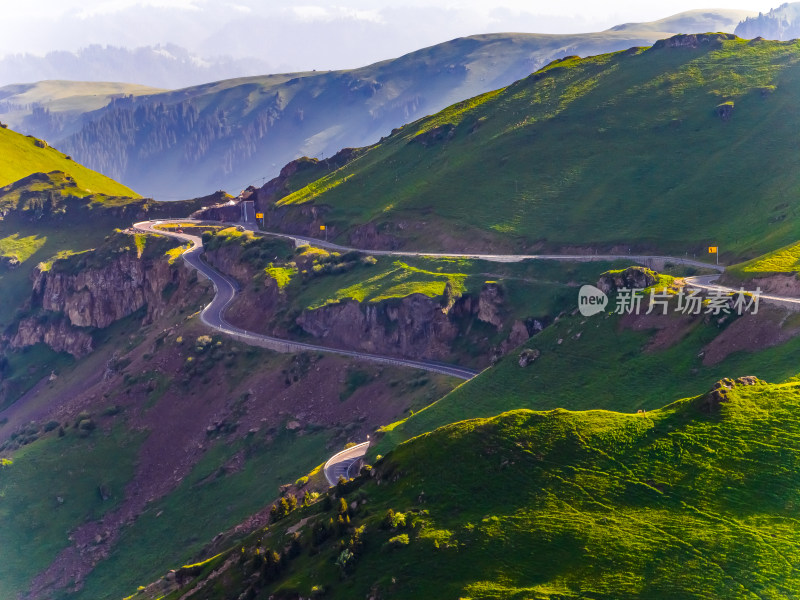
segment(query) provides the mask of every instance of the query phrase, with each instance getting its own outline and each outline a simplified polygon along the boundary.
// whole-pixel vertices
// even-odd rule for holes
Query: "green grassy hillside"
[[[357,226],[372,222],[387,239],[400,239],[409,247],[467,247],[487,238],[525,249],[585,247],[622,252],[632,249],[702,257],[708,245],[720,245],[723,260],[766,252],[800,238],[797,216],[800,160],[794,146],[800,127],[793,105],[800,90],[800,43],[790,42],[746,41],[722,34],[673,38],[652,47],[581,59],[567,57],[510,86],[452,106],[439,113],[406,126],[341,169],[279,200],[278,208],[316,204],[339,239],[347,240]],[[407,224],[424,221],[424,228]]]
[[[0,154],[4,158],[0,166],[0,188],[36,172],[47,173],[53,171],[61,171],[72,176],[79,187],[87,193],[97,193],[112,196],[123,196],[133,198],[139,198],[137,194],[127,187],[76,162],[54,148],[48,147],[46,143],[33,137],[27,137],[6,128],[0,128]]]
[[[766,314],[763,308],[761,316],[745,315],[740,319],[760,319],[761,325],[743,335],[773,337],[782,342],[768,347],[761,343],[757,349],[734,351],[712,365],[704,362],[705,355],[731,324],[730,320],[722,324],[702,319],[688,321],[673,314],[651,321],[637,331],[625,325],[618,315],[598,315],[588,318],[577,315],[563,318],[532,338],[479,377],[465,383],[436,403],[400,422],[383,427],[384,436],[374,453],[384,453],[401,442],[457,420],[495,415],[504,411],[522,408],[545,410],[564,408],[575,410],[603,409],[628,411],[657,409],[674,398],[688,395],[731,373],[754,373],[774,381],[785,381],[797,375],[796,356],[800,346],[800,338],[792,334],[798,324],[797,317],[779,313]],[[526,367],[519,367],[519,355],[522,348],[538,349],[542,356]],[[672,341],[659,348],[654,340],[671,329]],[[733,343],[729,335],[725,339],[725,345]]]
[[[645,415],[600,411],[513,411],[493,418],[456,423],[406,443],[376,465],[373,473],[340,489],[345,502],[319,502],[253,534],[251,542],[200,566],[179,571],[180,589],[166,581],[155,585],[132,598],[192,599],[294,597],[354,598],[372,596],[389,599],[442,598],[569,600],[581,598],[626,599],[789,598],[800,584],[794,564],[800,557],[800,541],[793,517],[800,484],[795,467],[799,458],[796,441],[800,395],[797,384],[776,385],[726,380],[719,392],[680,401]],[[205,578],[219,568],[213,580]]]
[[[783,274],[797,273],[800,269],[800,242],[796,242],[744,262],[732,266],[727,269],[725,276],[734,278],[743,279],[769,275],[778,273]]]

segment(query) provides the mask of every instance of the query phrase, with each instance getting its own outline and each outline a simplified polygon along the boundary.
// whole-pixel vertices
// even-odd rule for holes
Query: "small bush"
[[[397,548],[409,545],[409,538],[408,534],[400,534],[389,539],[387,543],[389,547]]]
[[[400,512],[396,512],[390,508],[387,511],[382,520],[381,525],[381,529],[396,529],[405,528],[406,524],[406,515]]]
[[[94,422],[91,418],[87,418],[82,420],[78,424],[78,430],[84,430],[90,432],[96,428],[96,424]]]
[[[212,345],[213,341],[211,337],[212,336],[204,335],[198,337],[196,341],[195,348],[195,352],[199,354],[205,352],[206,349]]]

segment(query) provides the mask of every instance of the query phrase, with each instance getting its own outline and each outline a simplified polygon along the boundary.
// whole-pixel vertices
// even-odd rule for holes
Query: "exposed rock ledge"
[[[16,349],[31,346],[43,342],[57,352],[66,352],[80,358],[90,353],[93,349],[93,341],[92,336],[71,326],[65,319],[58,319],[54,321],[41,320],[34,318],[27,318],[20,321],[17,331],[9,341],[10,346]]]
[[[133,250],[118,255],[99,267],[69,268],[44,270],[37,268],[32,275],[33,289],[29,304],[30,308],[44,313],[22,319],[15,329],[8,330],[5,337],[11,348],[18,349],[43,342],[58,352],[67,352],[79,358],[93,351],[91,328],[104,328],[147,307],[143,323],[150,323],[163,315],[169,305],[169,296],[164,290],[176,290],[184,285],[190,276],[187,270],[173,266],[164,258],[139,259]],[[79,260],[74,257],[65,260]]]

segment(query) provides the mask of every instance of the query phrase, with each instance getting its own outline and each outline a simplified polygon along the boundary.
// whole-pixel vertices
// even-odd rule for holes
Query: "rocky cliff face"
[[[506,323],[503,290],[497,283],[486,283],[478,295],[463,295],[446,312],[439,301],[420,294],[413,294],[402,299],[377,303],[362,303],[350,300],[303,312],[295,321],[303,330],[328,345],[356,349],[361,351],[420,359],[445,360],[452,356],[454,342],[460,336],[469,336],[474,322],[479,321],[489,324],[500,330]],[[520,321],[514,321],[508,338],[486,355],[480,362],[487,363],[530,338],[526,325]]]
[[[77,329],[71,326],[68,321],[62,318],[55,320],[42,320],[34,318],[26,318],[21,321],[16,332],[9,341],[11,348],[21,348],[43,343],[49,346],[57,352],[66,352],[78,358],[85,356],[93,350],[93,338],[88,332]]]
[[[421,294],[413,294],[395,302],[387,302],[372,304],[351,300],[303,312],[296,320],[303,330],[329,345],[356,349],[368,352],[418,358],[441,359],[450,354],[450,346],[458,334],[458,327],[443,311],[439,303]]]
[[[169,306],[170,289],[173,293],[186,284],[190,276],[189,271],[176,263],[173,267],[164,257],[139,259],[135,251],[128,251],[117,255],[99,267],[68,269],[35,270],[32,276],[34,289],[29,303],[32,310],[39,310],[42,314],[20,320],[16,329],[6,336],[11,348],[20,348],[43,342],[57,351],[62,351],[81,357],[92,351],[92,338],[87,328],[103,328],[146,307],[145,323],[150,323],[163,315]]]
[[[161,294],[168,284],[180,285],[182,270],[173,267],[165,260],[139,260],[132,251],[120,255],[101,268],[80,270],[76,273],[36,270],[33,276],[33,304],[39,303],[44,310],[63,313],[72,326],[104,328],[146,306],[148,310],[145,322],[149,323],[163,314],[166,305]]]
[[[237,326],[271,335],[295,337],[292,331],[298,327],[324,345],[372,353],[416,359],[453,360],[457,344],[462,337],[468,339],[477,363],[485,365],[521,344],[545,325],[532,318],[525,322],[513,319],[506,303],[506,295],[500,283],[486,282],[478,293],[464,294],[445,307],[440,299],[419,294],[373,303],[347,300],[310,310],[295,311],[290,297],[280,290],[273,279],[258,277],[260,269],[242,258],[242,246],[231,244],[206,251],[206,259],[212,266],[236,279],[241,284],[241,293],[227,312],[227,318]],[[509,331],[500,341],[492,331]]]
[[[242,217],[242,210],[239,204],[230,204],[227,200],[225,202],[204,208],[193,213],[189,217],[202,220],[220,221],[226,223],[235,223],[240,221]]]
[[[654,285],[658,280],[658,273],[644,267],[633,266],[621,271],[610,271],[603,273],[597,283],[597,287],[605,293],[611,293],[623,288],[634,289],[642,289]]]

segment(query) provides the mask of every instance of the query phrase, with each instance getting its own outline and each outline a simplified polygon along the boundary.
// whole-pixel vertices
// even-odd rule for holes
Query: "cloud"
[[[103,0],[102,2],[88,3],[88,6],[84,5],[82,9],[76,13],[79,18],[88,18],[99,15],[107,15],[112,14],[136,7],[145,7],[166,8],[199,11],[203,9],[198,0]]]
[[[289,8],[288,13],[298,20],[303,21],[330,21],[342,19],[380,23],[385,21],[378,10],[365,10],[342,6],[325,7],[317,5],[301,5]]]
[[[229,3],[227,6],[232,10],[237,12],[244,13],[248,14],[253,12],[251,7],[241,4]]]

